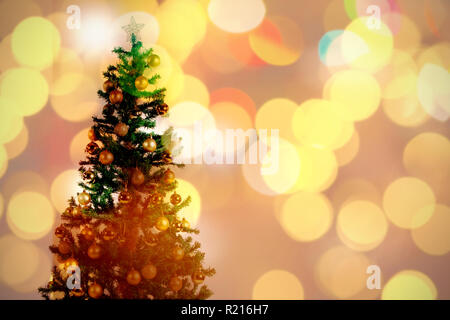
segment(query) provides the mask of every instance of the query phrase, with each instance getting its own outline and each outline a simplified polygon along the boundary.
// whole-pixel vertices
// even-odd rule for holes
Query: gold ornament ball
[[[66,241],[60,241],[58,247],[58,251],[62,254],[67,254],[71,252],[72,248],[72,247],[70,243]]]
[[[135,79],[135,85],[136,89],[140,90],[141,91],[146,89],[148,85],[148,81],[146,77],[144,76],[140,76]]]
[[[73,211],[73,207],[67,207],[64,212],[63,214],[67,216],[71,216]]]
[[[73,208],[72,211],[72,216],[76,218],[81,216],[82,212],[80,207],[78,206],[77,206]]]
[[[102,234],[104,240],[106,241],[110,241],[114,239],[117,236],[117,232],[114,228],[110,226],[105,229]]]
[[[114,88],[114,83],[112,81],[108,80],[103,83],[103,90],[106,92],[108,92]]]
[[[157,268],[152,264],[148,264],[141,268],[141,273],[144,278],[144,279],[149,280],[154,279],[157,273]]]
[[[173,250],[172,253],[174,260],[178,261],[183,259],[185,254],[184,250],[180,246],[176,246]]]
[[[87,241],[91,241],[94,240],[95,236],[95,234],[91,227],[84,227],[81,232],[81,234]]]
[[[98,153],[100,149],[96,142],[91,141],[86,147],[85,150],[89,155],[93,155]]]
[[[147,59],[147,64],[152,67],[158,67],[160,64],[160,58],[159,56],[155,54],[151,54]]]
[[[169,221],[166,217],[162,216],[160,218],[159,216],[156,222],[156,228],[160,231],[164,231],[168,229],[169,227]]]
[[[88,136],[89,140],[93,141],[97,140],[97,138],[95,132],[93,128],[90,128],[88,132]]]
[[[201,284],[203,283],[205,279],[205,275],[200,270],[198,271],[197,271],[191,276],[192,280],[195,284]]]
[[[157,146],[157,145],[156,141],[152,138],[149,138],[145,140],[142,145],[145,151],[146,150],[148,152],[154,152],[156,150]]]
[[[189,221],[188,221],[184,218],[183,217],[181,224],[182,222],[182,227],[185,229],[190,229],[190,225]]]
[[[91,199],[90,195],[87,192],[83,191],[85,192],[80,193],[77,198],[79,203],[84,206],[88,204],[91,200]]]
[[[101,254],[102,254],[102,250],[100,246],[95,243],[93,243],[88,249],[88,256],[92,259],[96,259],[100,258]]]
[[[131,285],[137,285],[139,284],[141,280],[141,276],[139,272],[137,270],[133,269],[131,269],[128,273],[126,278],[128,283]]]
[[[64,237],[65,232],[65,228],[63,226],[59,226],[56,228],[54,233],[57,238],[61,238]]]
[[[178,220],[177,220],[173,222],[172,227],[178,232],[179,232],[183,229],[182,222]]]
[[[138,186],[144,183],[145,180],[145,176],[140,169],[136,168],[133,171],[131,178],[131,181],[133,185]]]
[[[123,204],[127,204],[131,202],[132,200],[132,195],[127,191],[123,191],[119,194],[118,201]]]
[[[77,260],[76,260],[73,258],[67,258],[69,259],[65,260],[64,264],[64,268],[67,269],[72,266],[77,266],[78,264]]]
[[[179,194],[175,193],[173,194],[172,194],[170,198],[170,202],[174,205],[176,205],[180,203],[181,201],[181,196]]]
[[[119,136],[123,137],[127,135],[129,128],[125,123],[120,122],[116,124],[114,128],[114,132]]]
[[[154,193],[151,199],[152,204],[156,205],[161,204],[163,200],[163,196],[158,192]]]
[[[165,171],[163,178],[164,183],[168,184],[172,184],[175,180],[175,176],[174,172],[169,169]]]
[[[95,180],[95,175],[93,171],[89,170],[83,173],[83,179],[91,183]]]
[[[123,99],[123,95],[122,92],[116,89],[116,90],[111,91],[110,96],[109,94],[109,99],[112,105],[113,104],[117,104],[121,103]]]
[[[146,244],[152,247],[156,246],[158,242],[158,238],[155,234],[151,233],[147,236],[146,236],[145,240]]]
[[[89,286],[88,291],[89,296],[94,299],[96,299],[100,298],[103,294],[103,290],[102,286],[97,283],[93,283],[93,284]]]
[[[112,153],[107,150],[105,150],[101,152],[99,156],[99,160],[103,165],[107,165],[112,163],[114,161],[114,157]]]
[[[183,282],[181,278],[177,276],[175,276],[171,278],[169,282],[169,286],[171,289],[171,290],[176,292],[180,290],[182,288],[183,284]]]

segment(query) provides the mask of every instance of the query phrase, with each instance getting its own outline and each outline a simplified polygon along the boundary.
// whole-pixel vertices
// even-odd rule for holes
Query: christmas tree
[[[203,267],[204,254],[199,250],[200,242],[194,242],[189,233],[197,234],[199,230],[191,228],[188,220],[177,217],[177,212],[189,205],[190,197],[183,199],[176,192],[177,182],[170,166],[183,166],[172,162],[172,128],[159,135],[154,132],[157,116],[167,116],[169,107],[164,102],[164,88],[156,88],[157,74],[147,78],[144,74],[158,66],[161,60],[151,49],[145,50],[133,32],[131,36],[131,48],[129,52],[119,46],[112,51],[120,58],[118,63],[107,68],[103,90],[98,91],[98,96],[106,101],[101,117],[93,117],[93,125],[88,134],[91,141],[86,148],[87,158],[80,162],[81,186],[85,190],[69,200],[68,207],[61,216],[61,224],[54,230],[58,242],[49,247],[58,262],[53,268],[51,277],[46,287],[38,288],[41,295],[47,299],[86,299],[90,298],[159,299],[207,299],[212,293],[203,283],[206,276],[212,276],[216,270]]]

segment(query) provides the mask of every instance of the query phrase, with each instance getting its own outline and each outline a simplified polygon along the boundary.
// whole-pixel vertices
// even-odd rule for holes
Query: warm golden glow
[[[297,241],[308,242],[316,240],[322,237],[330,228],[333,220],[333,209],[327,198],[323,195],[314,193],[301,192],[291,195],[285,202],[282,208],[282,212],[279,220],[286,233],[292,238]]]
[[[382,293],[382,300],[433,300],[437,298],[437,290],[432,280],[428,276],[421,272],[413,270],[404,270],[394,275],[384,286]]]
[[[402,177],[392,182],[386,189],[383,196],[383,208],[389,220],[397,226],[401,228],[410,229],[418,228],[427,222],[431,217],[433,213],[436,200],[432,189],[422,180],[412,177]]]
[[[72,196],[76,198],[77,193],[84,191],[78,185],[78,183],[81,179],[80,175],[78,171],[73,169],[71,170],[67,170],[59,174],[53,181],[51,187],[50,193],[53,204],[58,212],[62,213],[66,209],[68,205],[67,201]]]
[[[252,298],[256,300],[304,300],[304,290],[302,285],[296,276],[289,272],[284,270],[272,270],[262,274],[253,286]]]
[[[376,205],[367,201],[359,201],[361,200],[348,203],[343,206],[338,214],[336,228],[341,241],[352,249],[360,251],[368,251],[373,249],[379,245],[385,238],[388,228],[388,222],[382,210]]]
[[[7,222],[14,233],[21,238],[34,240],[42,237],[48,233],[52,227],[54,222],[54,211],[50,202],[43,194],[35,192],[27,191],[13,195],[8,205],[7,218]]]

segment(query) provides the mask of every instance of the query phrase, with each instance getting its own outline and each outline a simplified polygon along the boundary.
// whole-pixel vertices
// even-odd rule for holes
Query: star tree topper
[[[137,24],[134,17],[132,16],[128,25],[122,26],[122,29],[127,32],[129,38],[131,39],[132,34],[134,34],[135,35],[137,40],[140,40],[140,31],[144,28],[145,24]]]

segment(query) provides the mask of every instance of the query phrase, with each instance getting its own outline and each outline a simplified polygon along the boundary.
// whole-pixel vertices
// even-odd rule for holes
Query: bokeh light
[[[79,193],[83,191],[81,187],[78,186],[78,182],[81,180],[79,172],[76,170],[66,170],[59,174],[53,181],[51,185],[50,193],[52,202],[57,211],[61,213],[67,208],[68,204],[68,200],[72,197],[76,198],[77,193]]]
[[[9,159],[12,159],[19,156],[26,148],[28,143],[29,137],[28,129],[24,124],[19,134],[12,140],[4,145],[5,148]]]
[[[432,216],[436,202],[435,196],[428,184],[417,178],[411,177],[402,177],[392,182],[386,189],[383,196],[383,207],[386,214],[390,221],[400,228],[413,229],[421,226],[427,222]]]
[[[368,251],[373,249],[379,245],[384,239],[387,233],[388,228],[388,224],[384,214],[378,206],[370,202],[358,200],[348,203],[343,206],[338,214],[336,227],[341,241],[352,249],[362,251]]]
[[[432,64],[425,64],[420,71],[417,81],[417,91],[419,100],[427,113],[436,120],[445,121],[450,117],[450,72],[441,66]]]
[[[304,45],[302,32],[295,22],[286,17],[276,16],[274,17],[266,18],[258,28],[250,32],[249,36],[250,46],[258,57],[269,64],[280,66],[290,65],[298,60],[302,53]]]
[[[450,187],[450,141],[443,135],[433,132],[423,132],[411,139],[405,147],[403,153],[403,163],[406,170],[410,175],[415,176],[427,182],[433,189],[436,194],[446,199],[448,195],[448,191]]]
[[[156,17],[160,26],[160,33],[158,43],[169,51],[176,61],[180,62],[185,60],[189,55],[194,46],[202,40],[206,33],[207,17],[205,10],[200,3],[194,0],[169,0],[162,3],[157,10]]]
[[[337,115],[337,106],[333,105],[333,103],[326,100],[312,99],[313,100],[308,100],[300,105],[295,112],[292,119],[292,125],[294,134],[300,143],[307,146],[324,149],[333,147],[343,131],[344,124]],[[350,138],[351,134],[347,137]]]
[[[296,182],[292,189],[289,191],[293,192],[297,191],[320,192],[329,188],[333,183],[337,177],[338,167],[336,157],[332,151],[324,149],[319,149],[303,146],[299,146],[297,150],[299,154],[300,164],[300,173]]]
[[[259,277],[253,287],[252,298],[256,300],[304,300],[304,291],[303,286],[297,277],[293,274],[284,270],[271,270]]]
[[[222,30],[234,33],[241,33],[250,31],[259,25],[262,21],[266,12],[265,3],[261,0],[249,0],[245,1],[235,0],[210,0],[208,7],[208,14],[211,21]]]
[[[333,298],[348,299],[356,298],[366,290],[366,281],[368,276],[366,273],[367,267],[373,263],[363,254],[355,252],[343,246],[337,246],[329,249],[320,257],[316,265],[315,272],[315,279],[321,289]]]
[[[354,57],[355,53],[353,48],[354,38],[353,34],[356,34],[364,40],[368,47],[368,52],[359,56],[351,61],[351,66],[371,72],[375,72],[379,70],[389,62],[393,48],[393,37],[391,32],[387,26],[380,20],[380,28],[368,28],[368,17],[355,18],[344,30],[351,32],[343,34],[343,43],[342,48],[344,57]]]
[[[29,116],[37,113],[47,104],[49,89],[46,79],[36,70],[25,68],[16,68],[6,71],[0,84],[0,93],[3,97],[12,101],[14,105],[14,110],[18,115]]]
[[[38,192],[45,195],[48,194],[49,187],[47,182],[41,175],[36,172],[29,170],[25,170],[23,171],[16,171],[12,173],[5,178],[2,184],[2,191],[5,197],[8,198],[14,194],[23,192],[27,191]]]
[[[285,201],[282,208],[282,212],[279,219],[282,227],[288,235],[296,241],[307,242],[314,241],[322,237],[330,228],[333,220],[333,209],[328,199],[322,194],[304,192],[300,192],[292,195]]]
[[[98,88],[94,80],[87,76],[83,76],[82,80],[79,81],[79,85],[75,89],[64,95],[52,95],[50,98],[51,105],[58,115],[65,120],[73,122],[80,122],[88,119],[100,109],[99,103],[97,97],[91,93],[98,91]]]
[[[0,96],[0,143],[6,143],[11,141],[16,138],[21,131],[24,126],[23,118],[15,112],[16,105],[11,99]]]
[[[210,100],[208,88],[206,86],[201,80],[191,75],[186,75],[186,73],[183,77],[183,88],[180,94],[171,100],[166,99],[166,104],[173,105],[179,102],[187,101],[191,101],[196,102],[204,106],[209,106]]]
[[[263,130],[278,129],[280,137],[289,141],[296,141],[294,133],[292,127],[285,124],[291,123],[292,118],[298,107],[296,103],[288,99],[282,98],[276,98],[265,102],[258,110],[256,115],[255,122],[255,128],[258,130]]]
[[[295,145],[283,139],[279,139],[279,143],[278,150],[269,145],[268,152],[262,156],[261,163],[261,167],[260,171],[263,179],[267,186],[274,192],[278,194],[289,192],[296,183],[300,174],[301,166],[301,160]],[[278,155],[274,154],[278,151]]]
[[[231,102],[240,106],[245,109],[254,121],[256,114],[256,107],[254,102],[250,96],[243,91],[236,88],[226,87],[224,88],[217,89],[211,92],[210,97],[210,104],[213,105],[219,102]]]
[[[13,54],[18,62],[24,66],[42,69],[51,65],[53,61],[58,54],[60,47],[60,36],[56,27],[48,20],[41,17],[29,17],[18,24],[13,31],[11,41]]]
[[[52,227],[54,222],[54,212],[51,204],[45,195],[35,192],[26,191],[21,193],[15,194],[10,200],[8,205],[7,218],[8,223],[13,232],[20,237],[29,240],[39,239],[48,233]]]
[[[437,298],[437,290],[432,280],[428,276],[421,272],[414,270],[403,270],[394,275],[384,286],[381,299],[386,300],[433,300]]]
[[[76,88],[82,84],[84,68],[83,62],[77,53],[71,49],[61,48],[52,67],[44,70],[43,74],[46,78],[49,85],[50,95],[65,95],[73,92]]]
[[[450,230],[450,209],[447,205],[436,204],[432,217],[422,226],[411,231],[412,237],[415,243],[419,249],[428,254],[437,256],[440,255],[442,256],[450,252],[450,238],[447,231]]]
[[[335,150],[335,155],[339,166],[344,166],[350,163],[357,156],[359,149],[360,144],[360,140],[358,132],[355,129],[349,141],[343,146]]]
[[[335,186],[334,187],[331,194],[331,199],[333,203],[336,208],[340,208],[351,202],[358,201],[366,201],[381,205],[381,194],[377,188],[375,184],[370,181],[360,178],[350,178],[342,181]]]
[[[11,234],[1,236],[0,241],[0,281],[9,286],[14,286],[22,284],[30,280],[37,269],[39,264],[39,251],[36,245],[31,242],[20,239]]]
[[[366,72],[355,70],[345,70],[334,74],[327,82],[324,88],[324,97],[336,103],[337,107],[337,111],[341,118],[348,121],[360,121],[368,118],[376,111],[380,103],[381,92],[380,87],[376,79]]]
[[[389,99],[383,100],[382,105],[383,110],[387,117],[396,124],[401,126],[408,127],[414,127],[419,126],[423,124],[431,118],[428,115],[422,107],[418,98],[416,92],[412,92],[398,99]]]
[[[0,192],[0,220],[3,214],[5,201],[4,200],[4,199],[3,195]]]

